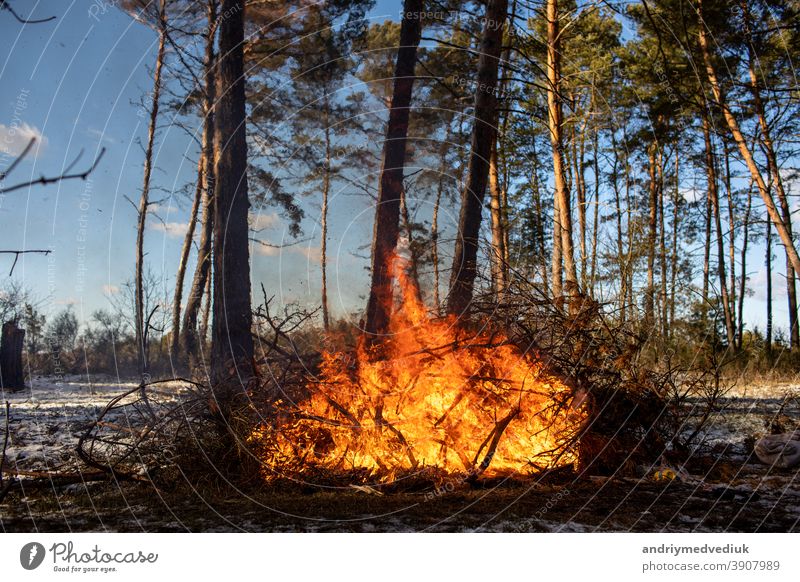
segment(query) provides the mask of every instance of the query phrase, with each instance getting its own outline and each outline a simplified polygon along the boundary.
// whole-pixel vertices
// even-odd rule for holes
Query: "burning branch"
[[[560,405],[572,391],[554,376],[548,374],[533,354],[524,352],[498,328],[474,332],[455,326],[451,318],[430,318],[410,279],[401,274],[398,279],[403,297],[401,307],[392,311],[388,338],[382,343],[379,359],[367,345],[359,345],[353,354],[326,350],[317,368],[304,374],[304,390],[276,407],[290,410],[275,423],[260,423],[247,439],[263,463],[263,476],[302,474],[307,482],[313,475],[354,480],[386,482],[426,470],[467,472],[472,480],[488,474],[528,473],[539,468],[531,460],[541,458],[545,468],[574,462],[574,452],[563,452],[582,419],[580,412]]]

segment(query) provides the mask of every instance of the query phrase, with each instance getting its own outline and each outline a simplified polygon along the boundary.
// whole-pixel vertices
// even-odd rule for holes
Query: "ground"
[[[800,386],[789,384],[746,385],[729,393],[715,412],[702,436],[703,450],[717,452],[691,465],[691,471],[676,469],[677,475],[656,480],[656,467],[642,467],[642,477],[587,478],[561,474],[542,479],[508,479],[469,485],[460,481],[446,482],[437,489],[381,494],[370,488],[250,487],[245,491],[205,487],[201,492],[184,483],[168,488],[147,482],[90,481],[67,484],[22,476],[0,505],[0,525],[4,531],[454,531],[522,532],[651,531],[764,531],[777,532],[800,531],[800,483],[798,469],[778,469],[761,464],[751,452],[753,440],[779,424],[793,428],[800,418],[797,403]],[[101,379],[69,378],[60,383],[38,377],[27,391],[4,395],[10,406],[6,471],[32,472],[55,471],[86,472],[73,453],[78,436],[91,424],[110,399],[134,388],[134,384]],[[178,401],[187,389],[176,383],[162,385],[154,396],[163,401]]]

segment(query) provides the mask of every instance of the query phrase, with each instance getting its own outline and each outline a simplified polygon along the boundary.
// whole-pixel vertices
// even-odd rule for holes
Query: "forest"
[[[800,50],[800,4],[795,0],[319,0],[95,0],[78,9],[91,34],[112,39],[127,25],[143,35],[135,69],[148,82],[131,105],[114,111],[131,128],[122,140],[101,140],[51,172],[37,168],[47,138],[28,123],[27,62],[1,74],[15,98],[3,108],[0,208],[14,224],[47,210],[54,191],[73,202],[79,241],[90,239],[99,220],[112,232],[65,259],[66,246],[42,233],[2,236],[0,383],[5,404],[0,487],[0,521],[5,531],[128,528],[112,511],[124,503],[148,531],[252,529],[270,531],[797,531],[800,423],[797,204],[800,93],[794,61]],[[0,19],[8,37],[58,38],[63,6],[2,1]],[[109,177],[117,181],[113,213],[96,201]],[[101,300],[82,292],[106,268]],[[77,292],[53,273],[66,262]],[[67,81],[67,90],[83,96],[79,83]]]

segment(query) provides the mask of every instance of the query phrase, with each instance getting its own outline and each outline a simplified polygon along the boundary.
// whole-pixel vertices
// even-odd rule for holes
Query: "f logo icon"
[[[45,555],[45,549],[43,545],[36,542],[32,542],[24,545],[20,552],[20,562],[23,568],[27,570],[33,570],[39,567],[43,562]]]

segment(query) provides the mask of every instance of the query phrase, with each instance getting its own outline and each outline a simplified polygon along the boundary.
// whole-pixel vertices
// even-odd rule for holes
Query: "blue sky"
[[[8,180],[9,184],[43,175],[56,175],[84,149],[78,169],[89,165],[102,146],[108,149],[99,169],[86,182],[74,181],[17,191],[0,200],[0,249],[53,249],[49,257],[30,255],[20,259],[14,276],[40,299],[43,311],[49,314],[71,304],[82,319],[96,309],[108,306],[108,300],[133,273],[136,212],[126,197],[137,201],[141,186],[144,142],[148,122],[137,104],[152,86],[149,69],[154,59],[156,34],[103,0],[82,1],[17,2],[17,11],[33,17],[58,16],[54,22],[23,27],[6,13],[0,13],[0,80],[0,126],[7,154],[0,164],[3,168],[30,135],[40,136],[39,146]],[[169,273],[164,282],[170,293],[190,203],[182,188],[195,178],[195,146],[184,131],[165,119],[156,144],[155,199],[163,199],[149,223],[146,259],[155,273]],[[338,315],[355,311],[362,307],[367,281],[364,261],[356,256],[369,241],[373,216],[370,201],[345,190],[336,193],[331,205],[333,214],[329,250],[331,257],[331,306]],[[269,294],[276,294],[281,302],[297,301],[315,307],[318,302],[317,231],[314,218],[317,203],[308,201],[304,237],[310,240],[277,252],[254,248],[254,290],[263,282]],[[745,301],[748,324],[763,327],[765,322],[763,248],[756,245],[750,258],[753,296]],[[785,325],[786,317],[782,248],[775,244],[774,279],[776,325]],[[273,208],[256,209],[264,238],[277,243],[289,237],[282,220],[276,217]],[[375,21],[397,17],[400,3],[383,1],[371,13]],[[0,259],[0,270],[11,267],[8,257]]]
[[[5,59],[0,67],[0,123],[7,153],[3,168],[32,136],[40,137],[35,151],[6,182],[10,184],[44,175],[57,175],[84,149],[78,168],[88,166],[103,146],[107,151],[98,170],[85,182],[80,180],[16,191],[0,201],[0,215],[3,226],[0,247],[10,249],[54,249],[49,257],[30,255],[21,257],[14,276],[40,300],[46,313],[73,304],[79,316],[88,317],[94,309],[108,306],[108,298],[133,274],[136,211],[126,198],[138,201],[141,184],[147,121],[138,104],[152,86],[149,70],[155,57],[156,35],[115,7],[96,2],[52,0],[18,5],[17,10],[30,18],[58,15],[54,22],[23,27],[7,14],[0,14],[0,42]],[[190,202],[181,188],[195,179],[195,144],[166,116],[156,143],[153,199],[163,200],[149,220],[145,258],[155,272],[175,273]],[[318,302],[318,272],[315,261],[319,230],[315,230],[315,203],[308,206],[304,237],[309,241],[278,251],[254,247],[254,285],[262,283],[283,301]],[[332,233],[328,248],[334,263],[346,272],[346,280],[338,280],[338,268],[331,273],[332,307],[341,313],[357,309],[367,274],[351,252],[364,244],[364,234],[371,232],[369,204],[340,191],[330,203],[347,221],[338,232]],[[275,216],[275,208],[254,209],[264,238],[273,242],[289,240],[282,221]],[[388,13],[376,9],[373,16],[382,21]],[[170,277],[165,281],[170,291],[173,283]]]

